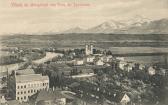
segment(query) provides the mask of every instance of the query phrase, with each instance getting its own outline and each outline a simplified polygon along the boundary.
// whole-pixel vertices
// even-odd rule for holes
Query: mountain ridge
[[[63,32],[60,33],[64,33],[66,34],[71,33],[97,33],[114,34],[168,34],[168,19],[164,18],[165,19],[154,20],[152,21],[146,18],[145,18],[139,17],[141,18],[136,18],[133,20],[124,21],[120,21],[112,20],[106,21],[96,26],[92,27],[88,29],[83,29],[79,27],[72,28]]]

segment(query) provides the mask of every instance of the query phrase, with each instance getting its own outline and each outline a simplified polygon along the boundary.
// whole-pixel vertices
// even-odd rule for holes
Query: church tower
[[[86,44],[85,47],[85,55],[89,55],[93,54],[93,45],[91,44]]]

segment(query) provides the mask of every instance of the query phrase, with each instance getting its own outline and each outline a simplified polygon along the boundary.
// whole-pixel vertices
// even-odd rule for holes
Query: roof
[[[9,100],[11,101],[7,101],[7,105],[19,105],[19,101],[15,100]]]
[[[117,95],[113,97],[115,98],[113,99],[117,102],[120,102],[124,96],[125,95],[129,96],[125,93],[121,93],[119,92],[115,94]]]
[[[36,81],[49,80],[48,76],[43,76],[40,74],[31,74],[27,75],[16,75],[16,82],[19,83],[25,82]]]
[[[19,74],[24,75],[31,74],[35,74],[34,70],[32,69],[24,69],[22,70],[17,70],[16,72]]]
[[[36,98],[35,99],[36,102],[38,102],[42,100],[47,100],[45,101],[49,100],[52,100],[64,98],[66,97],[62,95],[61,92],[56,90],[57,91],[49,90],[43,90],[41,91],[36,94],[35,95]]]

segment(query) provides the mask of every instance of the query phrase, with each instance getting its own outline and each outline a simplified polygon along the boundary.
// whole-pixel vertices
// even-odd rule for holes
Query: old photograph
[[[1,0],[0,3],[0,105],[168,105],[168,0]]]

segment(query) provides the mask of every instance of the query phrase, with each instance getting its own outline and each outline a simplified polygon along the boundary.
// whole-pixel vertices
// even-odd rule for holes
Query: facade
[[[24,102],[28,101],[30,96],[34,95],[36,93],[41,90],[44,90],[49,88],[49,80],[48,76],[43,76],[40,74],[34,74],[22,75],[18,75],[14,74],[16,75],[12,78],[11,77],[10,83],[10,87],[9,85],[10,89],[9,88],[10,92],[10,93],[14,99],[18,100],[20,102]]]
[[[88,63],[93,63],[95,58],[95,56],[88,56],[85,58],[85,62]]]
[[[129,96],[125,93],[116,93],[118,94],[114,94],[115,103],[116,102],[121,104],[119,105],[127,105],[131,100]]]
[[[92,55],[93,53],[93,45],[91,44],[86,44],[85,49],[85,55]]]
[[[95,65],[101,66],[105,64],[104,63],[103,61],[99,59],[100,60],[96,60],[95,63]]]
[[[149,67],[148,70],[148,74],[151,75],[155,75],[156,74],[156,70],[152,67]]]
[[[124,70],[125,65],[127,65],[127,62],[121,61],[119,63],[119,68],[122,70]]]
[[[75,65],[83,65],[84,64],[84,60],[82,59],[75,59],[74,64]]]

